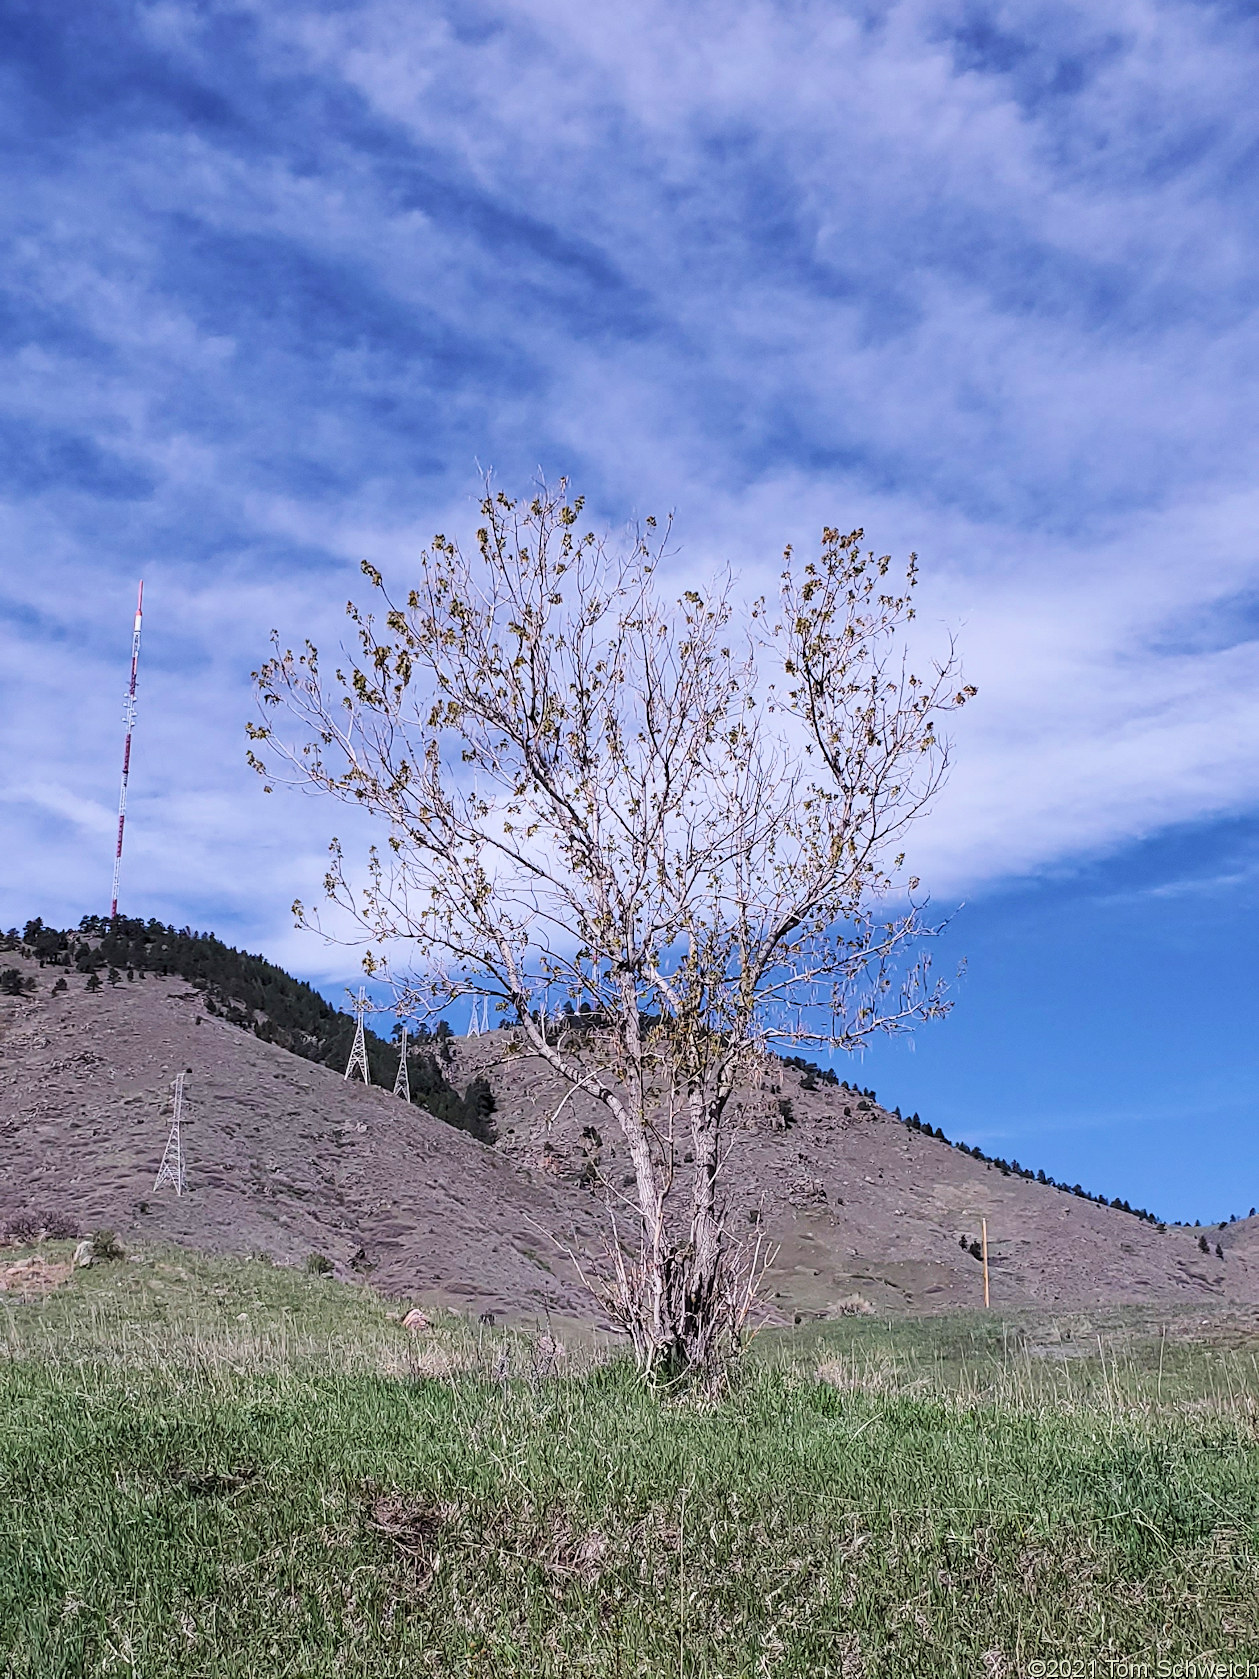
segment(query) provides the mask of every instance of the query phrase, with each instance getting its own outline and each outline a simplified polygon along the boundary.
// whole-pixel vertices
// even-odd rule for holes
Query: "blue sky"
[[[308,801],[264,799],[242,763],[249,680],[271,630],[335,641],[361,556],[397,569],[433,531],[467,525],[481,463],[511,484],[568,471],[606,521],[676,509],[680,574],[728,560],[750,592],[767,583],[785,541],[808,545],[823,522],[864,526],[880,549],[921,554],[925,635],[954,626],[981,698],[958,723],[956,773],[913,858],[943,907],[966,901],[946,944],[970,963],[949,1022],[868,1056],[862,1081],[960,1135],[1183,1218],[1218,1216],[1258,1201],[1254,1030],[1259,708],[1259,317],[1256,298],[1259,23],[1250,6],[1218,4],[622,4],[101,4],[64,8],[0,0],[0,132],[5,258],[0,274],[0,922],[75,918],[107,900],[123,687],[135,580],[145,576],[147,612],[123,907],[214,928],[327,983],[343,977],[346,958],[291,932],[285,906],[317,885],[333,815]]]

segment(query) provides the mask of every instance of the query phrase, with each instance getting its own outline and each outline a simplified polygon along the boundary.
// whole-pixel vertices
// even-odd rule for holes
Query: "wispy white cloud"
[[[0,332],[0,643],[6,785],[43,792],[4,799],[0,917],[100,907],[109,872],[98,843],[116,791],[119,703],[134,578],[150,578],[128,883],[147,913],[224,918],[253,937],[284,938],[284,905],[317,882],[335,814],[304,801],[264,800],[242,763],[249,676],[271,628],[335,642],[358,556],[401,567],[433,529],[467,526],[477,458],[519,483],[536,467],[575,473],[602,519],[677,507],[680,572],[728,559],[753,590],[770,586],[784,541],[807,547],[823,522],[863,523],[878,547],[923,554],[923,651],[954,624],[981,700],[958,720],[956,775],[919,849],[939,892],[954,892],[1183,823],[1255,806],[1259,644],[1237,609],[1259,586],[1252,462],[1259,423],[1253,186],[1259,36],[1244,14],[1152,0],[1107,9],[936,3],[583,7],[570,0],[425,7],[370,0],[358,5],[165,4],[102,10],[98,33],[71,47],[54,15],[25,16],[8,68],[10,248]]]

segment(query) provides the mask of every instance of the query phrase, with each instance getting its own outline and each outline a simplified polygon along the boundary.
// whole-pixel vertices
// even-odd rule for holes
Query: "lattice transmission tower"
[[[407,1059],[407,1051],[408,1033],[407,1028],[404,1023],[400,1029],[400,1051],[398,1068],[392,1094],[410,1103],[409,1073]]]
[[[365,989],[360,987],[354,1006],[356,1029],[351,1053],[344,1076],[347,1081],[357,1072],[365,1084],[371,1086],[371,1080],[364,1033],[364,1017],[370,1006]]]
[[[185,1094],[185,1072],[180,1072],[173,1082],[173,1113],[171,1129],[154,1186],[155,1192],[167,1184],[173,1187],[177,1196],[182,1196],[186,1187],[186,1176],[182,1145],[181,1126],[188,1115]]]

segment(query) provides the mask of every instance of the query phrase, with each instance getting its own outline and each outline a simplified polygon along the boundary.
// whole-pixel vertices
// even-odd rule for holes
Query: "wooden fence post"
[[[984,1298],[985,1308],[989,1308],[990,1304],[988,1242],[986,1218],[981,1218],[982,1234],[982,1252],[983,1266]]]

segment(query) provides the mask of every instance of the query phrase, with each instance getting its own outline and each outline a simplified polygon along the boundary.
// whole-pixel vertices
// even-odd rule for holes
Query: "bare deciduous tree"
[[[263,713],[249,759],[269,782],[277,769],[381,818],[388,840],[369,854],[366,886],[352,887],[337,840],[325,886],[373,942],[368,967],[398,938],[419,952],[407,1006],[437,1009],[458,995],[489,995],[529,1049],[615,1117],[635,1169],[600,1286],[648,1372],[714,1377],[739,1338],[756,1289],[757,1263],[726,1229],[723,1186],[738,1164],[730,1098],[775,1045],[858,1047],[874,1033],[899,1031],[948,1007],[915,945],[927,928],[914,879],[902,879],[901,839],[941,785],[948,757],[934,720],[975,692],[959,685],[953,654],[925,680],[909,673],[895,637],[913,615],[914,558],[899,592],[888,583],[890,560],[861,550],[862,532],[824,531],[819,558],[801,567],[787,550],[777,610],[755,601],[737,626],[729,579],[670,603],[659,590],[667,536],[653,521],[619,550],[578,527],[583,505],[561,484],[523,505],[487,492],[473,555],[439,535],[421,557],[417,585],[399,602],[370,563],[361,567],[382,602],[376,614],[348,606],[359,643],[329,683],[315,647],[275,653],[256,676]]]

